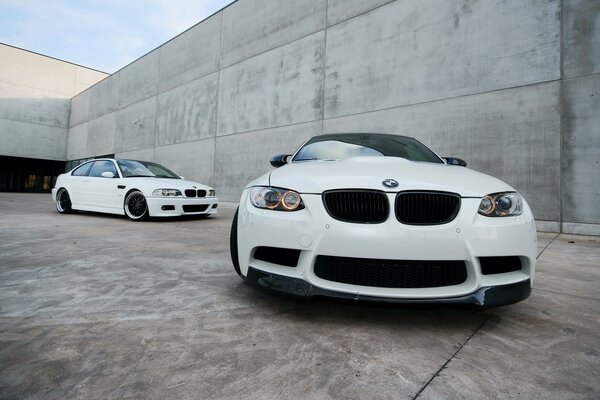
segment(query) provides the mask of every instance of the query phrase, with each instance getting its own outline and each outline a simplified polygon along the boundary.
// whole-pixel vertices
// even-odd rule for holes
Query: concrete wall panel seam
[[[217,144],[216,138],[219,124],[219,101],[220,97],[221,77],[222,47],[223,49],[223,17],[224,13],[220,13],[220,18],[219,40],[218,61],[217,91],[215,110],[215,121],[214,125],[215,139],[213,147],[213,158],[212,173],[210,181],[210,185],[213,187],[215,186],[216,166]]]
[[[482,95],[490,93],[501,92],[514,89],[524,88],[537,86],[555,82],[561,82],[557,79],[542,82],[499,89],[475,93],[446,98],[438,99],[415,103],[402,105],[379,109],[338,116],[326,118],[324,118],[325,121],[332,120],[341,119],[354,116],[365,114],[376,113],[384,111],[393,110],[408,107],[423,105],[432,103],[445,102],[451,100],[457,100],[470,97]]]
[[[223,35],[222,68],[260,54],[266,50],[276,48],[289,42],[317,32],[326,28],[326,22],[324,18],[324,0],[296,0],[292,2],[285,0],[271,0],[267,2],[260,0],[243,0],[223,11]],[[260,8],[262,12],[255,12]]]
[[[276,47],[271,48],[255,55],[241,60],[234,63],[221,68],[221,72],[222,71],[229,69],[245,62],[252,59],[263,55],[277,50],[281,48],[302,40],[315,34],[326,30],[324,29],[319,30],[315,31],[298,38],[289,41]]]
[[[564,0],[560,0],[560,75],[559,98],[560,113],[559,124],[559,138],[560,142],[559,159],[561,167],[559,170],[559,186],[558,190],[559,198],[560,214],[559,218],[560,224],[560,231],[563,232],[564,214],[564,191],[565,184],[563,171],[565,170],[564,149],[564,141],[565,111],[564,86],[564,65],[565,53],[564,28]]]
[[[325,108],[326,84],[327,74],[327,65],[328,67],[327,58],[327,46],[328,28],[326,28],[324,36],[323,55],[323,66],[322,85],[321,98],[320,100],[321,104],[321,108],[320,112],[321,116],[321,136],[324,132]],[[328,22],[329,0],[325,0],[326,5],[325,8],[325,20],[327,24]]]
[[[57,125],[55,124],[47,123],[31,121],[24,121],[19,119],[13,118],[1,118],[0,116],[0,120],[1,120],[26,123],[34,125],[38,125],[43,126],[55,128],[67,128],[64,126]]]
[[[600,72],[596,73],[591,73],[578,76],[570,77],[566,77],[562,80],[566,82],[567,82],[575,80],[580,78],[584,78],[593,76],[600,75]]]
[[[377,5],[371,8],[368,8],[364,11],[359,13],[337,21],[330,24],[328,23],[327,29],[348,21],[386,6],[392,3],[397,0],[377,0],[373,3]],[[341,7],[346,8],[346,9],[351,8],[348,3],[351,3],[347,0],[337,0]],[[363,0],[358,0],[360,3],[362,7],[371,7],[370,3]],[[357,0],[352,0],[356,2]]]

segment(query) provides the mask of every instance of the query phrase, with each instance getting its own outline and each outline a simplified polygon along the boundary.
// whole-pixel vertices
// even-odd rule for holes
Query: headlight
[[[180,190],[174,189],[157,189],[153,191],[152,195],[155,196],[173,197],[176,196],[182,196],[182,194]]]
[[[250,200],[253,205],[258,208],[268,209],[282,211],[297,211],[305,208],[302,201],[300,194],[294,191],[285,189],[270,187],[255,187],[251,189],[250,196]]]
[[[215,190],[209,190],[208,193],[208,197],[215,197],[216,193]]]
[[[480,203],[478,213],[484,216],[493,217],[501,217],[522,215],[523,209],[523,200],[520,194],[516,192],[503,192],[501,193],[490,194],[483,197]]]

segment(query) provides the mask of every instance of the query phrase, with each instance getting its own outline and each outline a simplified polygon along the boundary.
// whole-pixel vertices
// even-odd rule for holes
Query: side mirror
[[[467,165],[466,161],[463,160],[463,159],[452,157],[441,157],[446,160],[447,164],[450,165],[466,167]]]
[[[102,172],[101,176],[105,178],[114,178],[115,176],[113,172],[109,171],[104,171],[106,172]]]
[[[292,156],[288,154],[279,154],[274,156],[270,158],[270,163],[273,167],[278,168],[288,163],[288,158]]]

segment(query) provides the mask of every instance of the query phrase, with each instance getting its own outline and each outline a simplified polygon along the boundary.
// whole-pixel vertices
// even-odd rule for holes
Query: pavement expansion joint
[[[557,233],[555,237],[543,248],[541,252],[537,255],[536,260],[538,260],[545,251],[560,235],[560,233]]]
[[[495,313],[496,309],[493,309],[486,317],[478,327],[472,333],[460,346],[452,355],[435,373],[416,394],[411,400],[416,400],[427,387],[432,383],[434,379],[440,375],[440,374],[447,366],[458,354],[468,343],[483,327],[491,317]]]

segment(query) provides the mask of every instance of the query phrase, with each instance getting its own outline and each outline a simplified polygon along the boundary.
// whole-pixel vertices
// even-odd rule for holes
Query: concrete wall
[[[465,158],[471,167],[504,179],[525,195],[531,205],[542,230],[600,234],[600,215],[595,204],[600,196],[600,182],[595,173],[600,163],[600,2],[593,0],[430,0],[370,0],[240,0],[72,99],[68,159],[74,159],[115,152],[118,156],[145,158],[165,163],[185,176],[214,185],[222,200],[236,201],[246,182],[270,169],[268,157],[277,152],[291,152],[310,136],[333,132],[386,132],[415,136],[442,154]]]
[[[2,44],[0,44],[0,155],[55,160],[65,160],[66,156],[70,103],[70,98],[104,78],[107,74]]]

